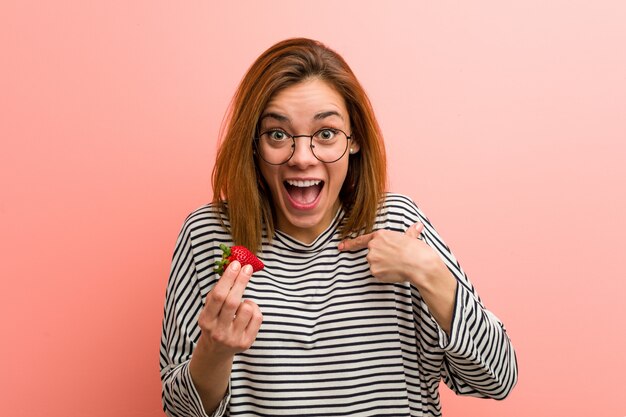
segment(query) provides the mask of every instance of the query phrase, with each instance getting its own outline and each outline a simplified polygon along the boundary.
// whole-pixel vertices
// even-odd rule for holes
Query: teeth
[[[287,180],[286,182],[290,185],[292,186],[301,187],[309,187],[320,184],[322,180]]]

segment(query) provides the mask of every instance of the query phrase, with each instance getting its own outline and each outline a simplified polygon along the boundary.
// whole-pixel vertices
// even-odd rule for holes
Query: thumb
[[[405,233],[405,235],[414,238],[419,238],[422,231],[423,231],[424,227],[423,223],[419,222],[416,223],[409,227]]]

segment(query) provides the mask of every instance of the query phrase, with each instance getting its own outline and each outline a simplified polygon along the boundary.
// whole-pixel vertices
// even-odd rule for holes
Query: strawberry
[[[222,276],[225,269],[232,261],[236,260],[240,262],[242,266],[249,264],[253,267],[253,272],[256,272],[264,268],[264,264],[249,250],[243,246],[234,246],[230,248],[223,244],[219,244],[223,252],[222,259],[216,262],[215,272]]]

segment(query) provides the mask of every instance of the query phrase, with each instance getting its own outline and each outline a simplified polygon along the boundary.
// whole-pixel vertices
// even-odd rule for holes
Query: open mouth
[[[283,183],[291,200],[297,204],[303,206],[307,206],[313,204],[319,196],[324,185],[324,182],[320,180],[287,180]]]

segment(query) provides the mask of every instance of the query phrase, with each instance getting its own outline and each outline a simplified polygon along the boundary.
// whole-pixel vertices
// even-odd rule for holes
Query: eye
[[[326,128],[327,129],[322,129],[318,131],[315,135],[315,137],[323,141],[329,141],[331,140],[337,135],[338,131],[334,129]]]
[[[271,140],[276,141],[283,141],[289,138],[289,136],[284,131],[275,129],[277,130],[271,130],[267,132],[264,133],[264,135],[267,135]]]

